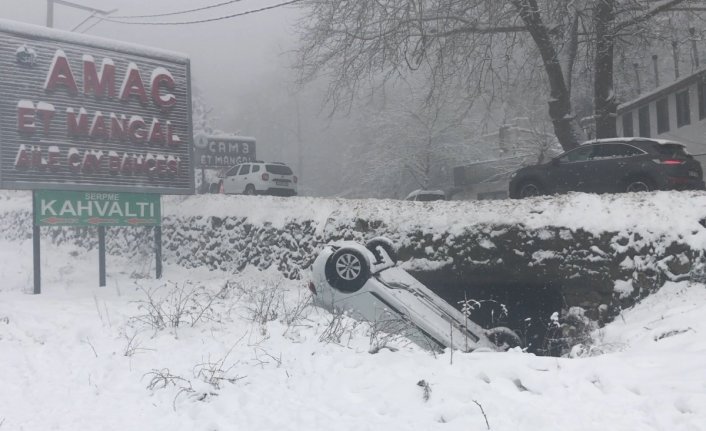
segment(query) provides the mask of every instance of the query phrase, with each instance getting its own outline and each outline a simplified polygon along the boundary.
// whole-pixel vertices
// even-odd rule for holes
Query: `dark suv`
[[[524,167],[513,173],[510,181],[509,194],[511,198],[522,198],[532,196],[576,191],[600,193],[611,192],[631,192],[676,189],[674,190],[704,189],[702,168],[699,162],[686,152],[681,143],[644,138],[613,138],[590,141],[562,154],[545,164]]]

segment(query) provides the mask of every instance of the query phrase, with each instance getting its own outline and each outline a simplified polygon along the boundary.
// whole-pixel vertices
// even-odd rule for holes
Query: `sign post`
[[[33,220],[32,224],[33,228],[33,263],[34,271],[33,275],[34,281],[34,285],[33,294],[41,294],[41,271],[40,248],[40,229],[39,225],[35,222],[36,218],[36,203],[33,203]],[[33,201],[35,197],[35,192],[33,190]]]
[[[105,242],[106,230],[105,226],[99,226],[98,229],[99,253],[99,287],[106,287],[106,265],[105,246]]]
[[[161,280],[162,276],[162,240],[161,242],[162,235],[162,231],[160,225],[154,227],[154,232],[156,256],[156,264],[155,268],[156,272],[156,278]]]
[[[37,190],[33,192],[35,265],[35,293],[40,293],[39,284],[39,230],[41,226],[97,227],[99,244],[99,286],[106,286],[105,236],[107,226],[139,226],[154,227],[157,259],[157,278],[161,278],[162,273],[161,254],[161,200],[159,195],[153,194],[123,193],[57,191]]]

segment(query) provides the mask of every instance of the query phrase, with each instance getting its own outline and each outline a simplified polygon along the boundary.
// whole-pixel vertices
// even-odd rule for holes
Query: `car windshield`
[[[658,153],[663,156],[677,158],[686,158],[688,155],[686,151],[684,146],[677,144],[661,144],[657,146]]]
[[[278,175],[291,175],[294,173],[293,172],[289,166],[283,165],[268,164],[265,166],[267,172]]]
[[[241,165],[237,165],[231,168],[221,170],[218,175],[219,178],[222,178],[231,176],[236,175]]]

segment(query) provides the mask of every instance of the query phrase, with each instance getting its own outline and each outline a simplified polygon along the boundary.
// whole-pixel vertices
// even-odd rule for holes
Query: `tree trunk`
[[[512,0],[515,6],[540,52],[547,76],[550,88],[549,113],[558,140],[565,151],[578,147],[581,133],[571,108],[570,92],[567,86],[557,52],[550,37],[548,29],[542,21],[536,0]]]
[[[564,73],[564,77],[568,93],[572,94],[573,70],[578,52],[578,40],[579,18],[580,18],[578,10],[574,10],[572,15],[571,22],[566,32],[565,36],[566,44],[564,48],[564,60],[562,66]]]
[[[617,116],[617,106],[614,89],[613,65],[614,53],[614,42],[615,0],[598,0],[595,5],[594,20],[596,32],[596,48],[594,62],[594,114],[596,133],[596,138],[611,138],[617,136],[616,120]]]

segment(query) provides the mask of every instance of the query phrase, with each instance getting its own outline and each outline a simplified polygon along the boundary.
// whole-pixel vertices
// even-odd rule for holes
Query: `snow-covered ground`
[[[518,351],[504,353],[432,354],[396,339],[375,354],[368,353],[372,344],[385,342],[377,332],[370,335],[369,328],[311,307],[299,309],[309,297],[304,281],[284,280],[278,273],[247,270],[241,275],[166,267],[164,281],[152,280],[142,264],[110,255],[108,287],[97,288],[97,255],[79,249],[42,244],[43,295],[32,296],[31,241],[0,243],[0,431],[89,430],[251,430],[600,430],[706,430],[706,287],[700,284],[670,283],[599,332],[590,355],[574,358],[539,357]]]

